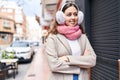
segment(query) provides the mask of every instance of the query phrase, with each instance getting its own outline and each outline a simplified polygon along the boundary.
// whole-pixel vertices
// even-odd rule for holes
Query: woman
[[[51,74],[49,80],[89,80],[88,78],[88,74],[87,69],[91,67],[95,66],[96,62],[96,55],[87,38],[85,34],[83,34],[82,30],[79,26],[79,24],[81,24],[83,20],[83,13],[80,11],[79,10],[76,4],[72,2],[68,2],[70,3],[65,3],[61,8],[61,10],[56,13],[56,20],[52,25],[50,28],[50,30],[46,40],[46,54],[48,61],[51,72]]]

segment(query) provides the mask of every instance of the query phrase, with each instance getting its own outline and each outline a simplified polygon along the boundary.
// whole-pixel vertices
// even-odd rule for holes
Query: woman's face
[[[76,26],[74,25],[78,24],[78,11],[74,6],[70,6],[72,7],[67,8],[64,13],[65,15],[65,24],[68,26]]]

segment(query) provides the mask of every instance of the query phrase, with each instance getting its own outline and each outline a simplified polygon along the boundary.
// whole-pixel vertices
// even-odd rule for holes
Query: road
[[[48,67],[48,64],[45,56],[44,49],[43,47],[39,47],[37,52],[35,54],[31,63],[18,64],[18,75],[17,73],[14,79],[12,74],[8,76],[9,77],[4,80],[48,80],[48,78],[50,71]],[[11,72],[10,70],[9,75]]]
[[[35,53],[34,57],[31,63],[27,64],[19,64],[18,67],[18,71],[19,69],[17,76],[16,74],[16,78],[14,79],[13,76],[10,78],[5,80],[47,80],[48,80],[48,78],[50,71],[48,67],[48,65],[44,51],[44,50],[45,49],[41,48],[39,49],[38,49],[37,53]]]

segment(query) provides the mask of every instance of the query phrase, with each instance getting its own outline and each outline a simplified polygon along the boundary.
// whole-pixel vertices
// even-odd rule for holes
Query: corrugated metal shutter
[[[119,0],[90,0],[90,5],[91,11],[90,21],[91,37],[91,42],[93,46],[98,57],[97,58],[97,65],[92,69],[91,74],[91,80],[118,80],[118,61],[117,61],[119,57],[119,52],[120,42],[119,37],[120,39],[120,35],[119,30],[120,32],[119,26],[120,28],[119,21],[119,14],[120,16],[119,7]]]

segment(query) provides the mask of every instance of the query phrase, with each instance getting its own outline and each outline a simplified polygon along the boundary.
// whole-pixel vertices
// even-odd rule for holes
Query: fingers
[[[85,50],[84,55],[89,55],[90,54],[90,50]]]

